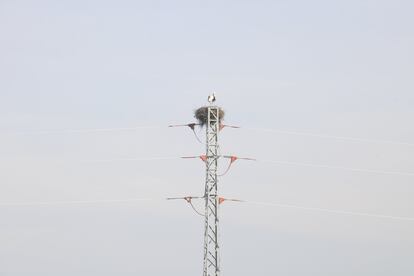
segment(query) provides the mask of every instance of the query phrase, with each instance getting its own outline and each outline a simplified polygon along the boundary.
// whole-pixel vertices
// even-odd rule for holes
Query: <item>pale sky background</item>
[[[222,152],[269,160],[296,162],[382,171],[414,172],[414,22],[413,1],[79,1],[0,1],[0,276],[145,275],[202,275],[203,220],[182,201],[168,202],[161,199],[167,196],[201,195],[204,183],[204,166],[199,160],[84,162],[90,160],[183,156],[203,154],[204,147],[195,140],[190,130],[165,128],[171,123],[190,123],[194,109],[204,104],[209,93],[217,90],[218,102],[227,112],[226,122],[246,127],[240,130],[226,129],[220,135]],[[222,275],[359,276],[414,275],[414,221],[409,221],[226,202],[221,208]],[[414,218],[414,175],[383,174],[334,169],[239,161],[219,183],[224,196],[249,200],[290,204],[301,206]],[[10,203],[148,198],[161,200],[138,202],[15,206]],[[251,128],[263,128],[374,140],[396,141],[408,144],[354,141],[259,131]],[[138,126],[159,126],[133,131],[89,132],[68,132],[69,129],[126,128]]]

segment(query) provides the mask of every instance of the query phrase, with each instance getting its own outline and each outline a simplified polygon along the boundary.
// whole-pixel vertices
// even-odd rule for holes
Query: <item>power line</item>
[[[150,157],[146,158],[124,158],[106,159],[99,159],[85,160],[81,160],[81,162],[90,163],[102,163],[113,162],[117,162],[140,161],[148,161],[167,160],[178,159],[181,157]]]
[[[221,157],[230,159],[230,163],[224,174],[226,174],[232,165],[232,163],[238,159],[242,159],[255,160],[250,158],[241,158],[234,156],[221,155],[218,141],[219,133],[226,126],[221,123],[224,113],[220,107],[212,105],[198,109],[195,113],[200,125],[206,127],[206,137],[205,142],[206,150],[206,154],[198,157],[205,163],[206,169],[206,177],[203,197],[186,197],[180,198],[187,201],[196,213],[204,217],[204,241],[203,276],[219,276],[220,270],[219,215],[219,205],[226,201],[231,201],[264,206],[269,206],[311,211],[325,212],[335,214],[361,216],[399,220],[414,221],[414,218],[337,210],[268,202],[246,201],[235,199],[227,199],[220,197],[218,189],[219,174],[218,173],[218,159]],[[358,142],[381,143],[414,146],[414,144],[390,141],[365,139],[317,134],[277,130],[273,129],[247,128],[249,130],[256,130],[281,134],[296,135],[329,139]],[[288,161],[262,160],[262,162],[283,165],[305,166],[316,168],[338,169],[359,172],[414,176],[414,173],[350,168],[346,167]],[[134,198],[136,199],[112,200],[87,200],[83,201],[39,202],[0,203],[0,206],[22,206],[72,204],[90,204],[132,202],[154,200],[149,198]],[[150,126],[139,126],[141,127],[120,128],[69,129],[27,132],[22,132],[19,134],[51,134],[86,133],[122,131],[133,131],[152,128],[161,128]],[[81,162],[93,163],[127,161],[143,161],[176,159],[181,157],[154,157],[150,158],[124,158],[93,160],[84,160]],[[193,198],[202,198],[205,203],[204,213],[199,212],[194,206],[192,202]],[[197,140],[201,142],[194,129],[197,124],[193,123],[179,126],[186,126],[191,128]],[[169,200],[178,198],[163,198]],[[228,127],[239,128],[233,126]]]
[[[372,217],[384,219],[390,219],[408,221],[414,221],[414,217],[407,217],[387,215],[358,212],[340,210],[323,208],[302,206],[290,204],[271,202],[263,202],[238,199],[231,199],[219,198],[223,201],[231,201],[249,204],[264,206],[278,207],[285,208],[291,208],[301,210],[321,212],[325,212],[334,214],[345,215]],[[206,197],[184,197],[172,198],[159,197],[155,198],[138,198],[124,199],[102,200],[89,200],[67,201],[57,201],[35,202],[0,202],[0,206],[8,207],[29,206],[56,205],[96,204],[117,203],[132,202],[166,200],[183,199],[189,202],[188,198],[189,199],[203,199]],[[195,211],[200,214],[196,209]]]
[[[347,211],[328,209],[324,208],[310,207],[301,206],[289,204],[276,203],[268,202],[246,201],[241,200],[241,202],[253,204],[257,205],[268,206],[287,208],[291,208],[303,210],[322,212],[326,212],[330,213],[347,215],[360,216],[372,217],[384,219],[393,219],[397,220],[414,221],[414,218],[410,217],[406,217],[396,216],[386,215],[367,213],[357,212]]]
[[[275,129],[267,128],[243,128],[247,130],[260,131],[273,133],[282,134],[292,135],[303,136],[319,138],[327,139],[331,139],[347,141],[359,142],[368,143],[377,143],[392,144],[397,145],[414,146],[414,143],[410,143],[397,141],[383,140],[369,139],[350,137],[342,136],[328,135],[324,134],[310,133],[303,132],[289,131]]]
[[[164,127],[156,126],[135,126],[137,127],[115,128],[97,128],[71,129],[67,129],[43,130],[23,131],[9,132],[5,132],[1,134],[18,135],[35,135],[56,134],[69,134],[73,133],[74,134],[79,133],[110,132],[129,131],[133,131],[145,129],[151,129],[162,128]]]
[[[206,164],[206,180],[204,197],[205,201],[205,214],[204,249],[203,276],[219,276],[220,272],[220,260],[219,253],[220,247],[219,240],[219,205],[226,201],[243,202],[253,204],[292,208],[311,211],[326,212],[345,215],[369,216],[371,217],[414,221],[414,218],[392,216],[336,210],[301,206],[286,204],[249,201],[244,201],[236,199],[226,199],[219,196],[218,189],[218,177],[227,174],[234,162],[238,159],[243,159],[236,156],[231,156],[221,155],[219,149],[218,138],[221,128],[222,111],[220,107],[211,106],[199,108],[195,112],[195,117],[199,120],[200,124],[206,128],[206,154],[198,156],[187,156],[182,158],[199,158]],[[338,169],[361,172],[401,175],[409,175],[413,177],[414,173],[358,169],[344,167],[283,161],[262,160],[265,162],[288,165],[305,166],[333,169]],[[218,173],[218,158],[225,157],[230,159],[229,165],[224,173],[220,175]],[[367,140],[348,137],[343,137],[320,135],[315,137],[348,140],[362,142],[367,142]],[[183,197],[188,202],[196,213],[201,214],[194,207],[192,201],[192,197]],[[194,133],[195,122],[190,124],[181,125],[190,127]],[[376,142],[389,143],[389,141],[375,141],[371,140],[368,142]],[[307,134],[290,132],[289,134],[302,135]],[[214,102],[215,98],[213,93],[213,97],[208,97]],[[256,160],[252,158],[243,158],[249,160]]]
[[[374,174],[384,174],[406,176],[414,176],[414,172],[391,171],[383,170],[376,170],[360,168],[355,168],[339,166],[335,166],[320,164],[309,163],[289,161],[279,160],[254,159],[250,158],[239,158],[235,156],[233,158],[242,159],[246,159],[263,163],[267,163],[283,165],[296,166],[308,167],[328,169],[334,169],[341,170]],[[83,160],[80,162],[93,163],[119,162],[138,161],[148,161],[167,160],[187,158],[206,158],[205,154],[200,156],[170,157],[158,157],[136,158],[128,158],[106,159]],[[222,176],[227,173],[229,169],[233,162],[231,162],[230,165],[223,174],[217,176]],[[233,156],[219,155],[217,157],[221,157],[228,158]]]
[[[11,202],[7,203],[3,202],[0,203],[0,206],[26,206],[47,205],[66,205],[81,204],[85,204],[106,203],[114,203],[129,202],[148,201],[155,200],[152,198],[133,198],[131,199],[125,199],[103,200],[89,200],[67,201],[56,201],[34,202]]]
[[[267,128],[262,128],[246,127],[240,129],[258,131],[281,134],[303,136],[318,138],[329,139],[358,142],[369,143],[380,143],[389,144],[410,146],[414,146],[414,143],[403,142],[399,141],[384,140],[378,139],[367,139],[354,137],[342,136],[331,135],[316,133],[312,133],[296,131],[290,131],[277,129]],[[88,128],[82,129],[40,130],[27,131],[7,132],[1,134],[26,135],[40,135],[44,134],[75,133],[82,133],[105,132],[130,131],[134,131],[144,129],[149,129],[164,128],[167,126],[135,126],[137,127],[114,128]],[[241,127],[228,126],[234,128],[239,128]]]
[[[361,169],[357,168],[353,168],[338,166],[325,165],[319,164],[307,163],[295,162],[287,161],[265,160],[257,160],[260,162],[278,164],[283,165],[287,165],[300,166],[317,168],[332,169],[346,170],[348,171],[359,172],[375,174],[388,174],[393,175],[410,176],[414,176],[414,173],[412,172],[389,171],[379,170]]]

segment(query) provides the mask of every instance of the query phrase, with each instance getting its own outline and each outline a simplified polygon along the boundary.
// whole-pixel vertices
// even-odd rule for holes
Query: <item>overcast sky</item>
[[[238,161],[227,175],[220,179],[221,194],[232,198],[369,214],[414,218],[414,83],[414,22],[412,1],[355,0],[341,1],[27,1],[0,0],[0,276],[202,275],[203,220],[183,201],[162,201],[167,196],[201,195],[204,188],[204,165],[198,160],[171,159],[144,161],[124,159],[201,155],[205,149],[187,128],[166,128],[170,123],[192,123],[194,109],[205,104],[209,92],[216,91],[219,105],[226,110],[226,123],[245,127],[241,129],[226,129],[221,132],[220,141],[223,153],[281,162],[275,163]],[[414,275],[414,221],[335,213],[302,209],[226,202],[221,207],[221,253],[222,275],[359,276]],[[14,205],[19,203],[118,200],[148,197],[154,200],[134,202]],[[95,131],[91,129],[130,128],[148,126],[134,130]],[[203,130],[197,130],[198,136],[203,137]],[[222,160],[221,171],[228,165]]]

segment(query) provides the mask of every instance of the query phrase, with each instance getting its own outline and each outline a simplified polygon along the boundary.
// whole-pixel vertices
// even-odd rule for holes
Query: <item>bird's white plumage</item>
[[[214,91],[213,94],[208,96],[208,102],[211,103],[215,102],[216,100],[216,96]]]

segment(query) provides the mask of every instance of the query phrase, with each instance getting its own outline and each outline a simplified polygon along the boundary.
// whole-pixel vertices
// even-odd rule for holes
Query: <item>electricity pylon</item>
[[[202,197],[189,196],[172,198],[167,198],[167,200],[176,200],[183,199],[189,203],[194,211],[205,218],[204,233],[204,248],[203,271],[203,276],[217,276],[221,275],[220,266],[219,225],[219,205],[225,201],[241,202],[241,200],[220,197],[218,191],[218,177],[223,176],[227,173],[234,162],[239,159],[250,160],[255,159],[228,155],[221,155],[218,141],[219,131],[225,127],[238,128],[237,126],[225,125],[221,123],[223,119],[224,113],[220,107],[211,105],[207,107],[202,107],[195,112],[195,116],[199,122],[198,124],[194,123],[177,125],[171,125],[168,127],[178,127],[187,126],[193,131],[198,141],[201,142],[194,130],[196,125],[206,126],[206,154],[199,156],[188,156],[180,157],[185,159],[192,158],[200,158],[206,165],[206,170],[205,191]],[[224,174],[218,174],[218,158],[226,158],[231,160]],[[204,214],[196,209],[192,203],[192,199],[205,199],[205,207]]]
[[[220,274],[219,241],[219,215],[218,176],[217,172],[218,166],[219,151],[218,136],[220,129],[220,108],[216,106],[209,106],[207,111],[206,134],[206,174],[205,191],[204,195],[205,199],[205,217],[204,240],[204,259],[203,276],[217,276]]]

